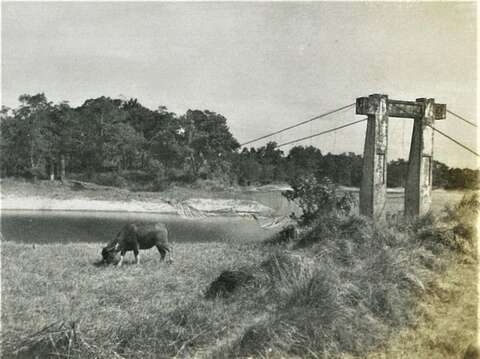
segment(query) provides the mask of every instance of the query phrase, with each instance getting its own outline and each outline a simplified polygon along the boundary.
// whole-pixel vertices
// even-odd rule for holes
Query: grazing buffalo
[[[168,231],[165,225],[161,223],[155,224],[131,224],[125,225],[117,235],[115,239],[108,244],[102,251],[103,262],[108,264],[116,262],[116,256],[120,251],[120,259],[117,265],[121,267],[125,253],[130,250],[134,252],[136,262],[138,265],[140,261],[139,254],[139,249],[149,249],[156,246],[161,256],[162,261],[164,260],[167,252],[168,252],[169,256],[168,262],[172,263],[171,248],[168,242]]]

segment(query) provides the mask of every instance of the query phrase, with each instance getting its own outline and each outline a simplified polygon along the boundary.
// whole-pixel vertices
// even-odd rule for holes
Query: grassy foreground
[[[403,330],[385,345],[382,350],[369,355],[366,359],[430,358],[434,359],[449,358],[463,358],[463,354],[468,345],[478,340],[478,321],[477,317],[478,299],[477,289],[478,283],[477,264],[465,257],[459,255],[449,266],[446,272],[436,277],[427,293],[421,300],[417,309],[418,316],[413,326]]]
[[[37,245],[34,249],[32,245],[3,242],[2,247],[2,339],[3,353],[6,357],[25,346],[24,354],[68,353],[69,340],[75,336],[76,342],[70,345],[70,355],[81,358],[98,356],[109,358],[117,352],[127,356],[134,353],[136,357],[143,357],[149,353],[161,353],[173,355],[206,336],[227,331],[223,323],[215,323],[212,314],[227,316],[226,321],[234,318],[234,313],[223,312],[224,307],[218,303],[203,300],[202,292],[220,271],[235,265],[254,262],[260,259],[260,252],[253,250],[249,244],[236,245],[231,243],[177,244],[174,248],[174,265],[160,263],[158,253],[154,250],[142,252],[142,263],[140,267],[133,264],[133,257],[127,256],[125,265],[121,268],[96,266],[95,262],[101,257],[99,244]],[[52,327],[42,332],[48,325]]]
[[[479,201],[465,201],[440,219],[429,215],[411,223],[392,218],[388,224],[374,224],[360,217],[325,217],[292,243],[279,235],[268,244],[252,241],[241,243],[192,243],[175,245],[175,264],[160,263],[156,251],[143,251],[142,266],[133,266],[133,257],[120,269],[95,265],[100,249],[98,244],[36,245],[2,242],[2,357],[43,357],[52,356],[76,358],[249,357],[298,357],[325,358],[329,357],[424,358],[460,357],[467,344],[474,340],[476,318],[475,263],[474,222]],[[212,298],[204,298],[207,291]]]

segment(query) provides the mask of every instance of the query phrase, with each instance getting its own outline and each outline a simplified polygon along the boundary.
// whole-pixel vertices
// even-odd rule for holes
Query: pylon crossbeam
[[[416,101],[404,101],[387,99],[387,114],[389,117],[410,118],[419,118],[423,117],[425,110],[423,104]],[[361,115],[374,115],[375,110],[369,103],[369,97],[361,97],[356,99],[356,114]],[[446,118],[446,104],[437,104],[433,103],[433,113],[435,120],[442,120]]]

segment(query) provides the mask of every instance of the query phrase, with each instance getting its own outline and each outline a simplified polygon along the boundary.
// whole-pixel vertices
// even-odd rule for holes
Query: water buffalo
[[[138,265],[140,261],[139,254],[139,249],[149,249],[156,246],[161,256],[161,260],[164,261],[167,251],[169,255],[168,262],[172,263],[171,247],[168,242],[168,231],[165,225],[161,223],[151,224],[134,224],[125,225],[117,235],[115,239],[102,249],[103,262],[108,264],[116,262],[116,256],[120,251],[120,259],[117,264],[117,266],[121,266],[126,252],[132,250],[134,253],[136,262]]]

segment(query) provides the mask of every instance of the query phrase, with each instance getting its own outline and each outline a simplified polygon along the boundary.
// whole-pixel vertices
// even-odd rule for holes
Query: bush
[[[450,235],[452,238],[450,242],[450,247],[458,251],[469,254],[474,257],[476,257],[476,246],[478,214],[480,211],[480,200],[477,192],[464,195],[461,201],[453,207],[447,207],[444,214],[442,221],[448,223],[448,227],[452,229]]]
[[[472,222],[476,221],[477,215],[480,211],[480,200],[478,195],[475,191],[475,193],[469,194],[464,195],[459,203],[452,207],[448,205],[445,210],[445,216],[442,220],[449,221],[453,221],[460,222],[460,221],[472,223]]]
[[[468,195],[465,195],[459,203],[452,207],[448,205],[440,215],[436,215],[429,213],[425,215],[403,223],[403,230],[411,231],[411,235],[421,241],[423,246],[428,249],[437,254],[446,249],[476,257],[476,250],[475,250],[477,234],[476,226],[478,214],[480,207],[480,202],[476,193]],[[402,225],[395,227],[401,230]]]
[[[307,175],[296,179],[292,184],[292,191],[286,191],[282,193],[289,201],[295,201],[302,210],[302,215],[298,217],[292,213],[292,217],[301,225],[304,226],[312,224],[318,218],[332,213],[344,215],[349,214],[356,205],[356,200],[352,194],[346,192],[343,196],[338,197],[336,191],[336,186],[328,178],[318,181],[314,175]]]

